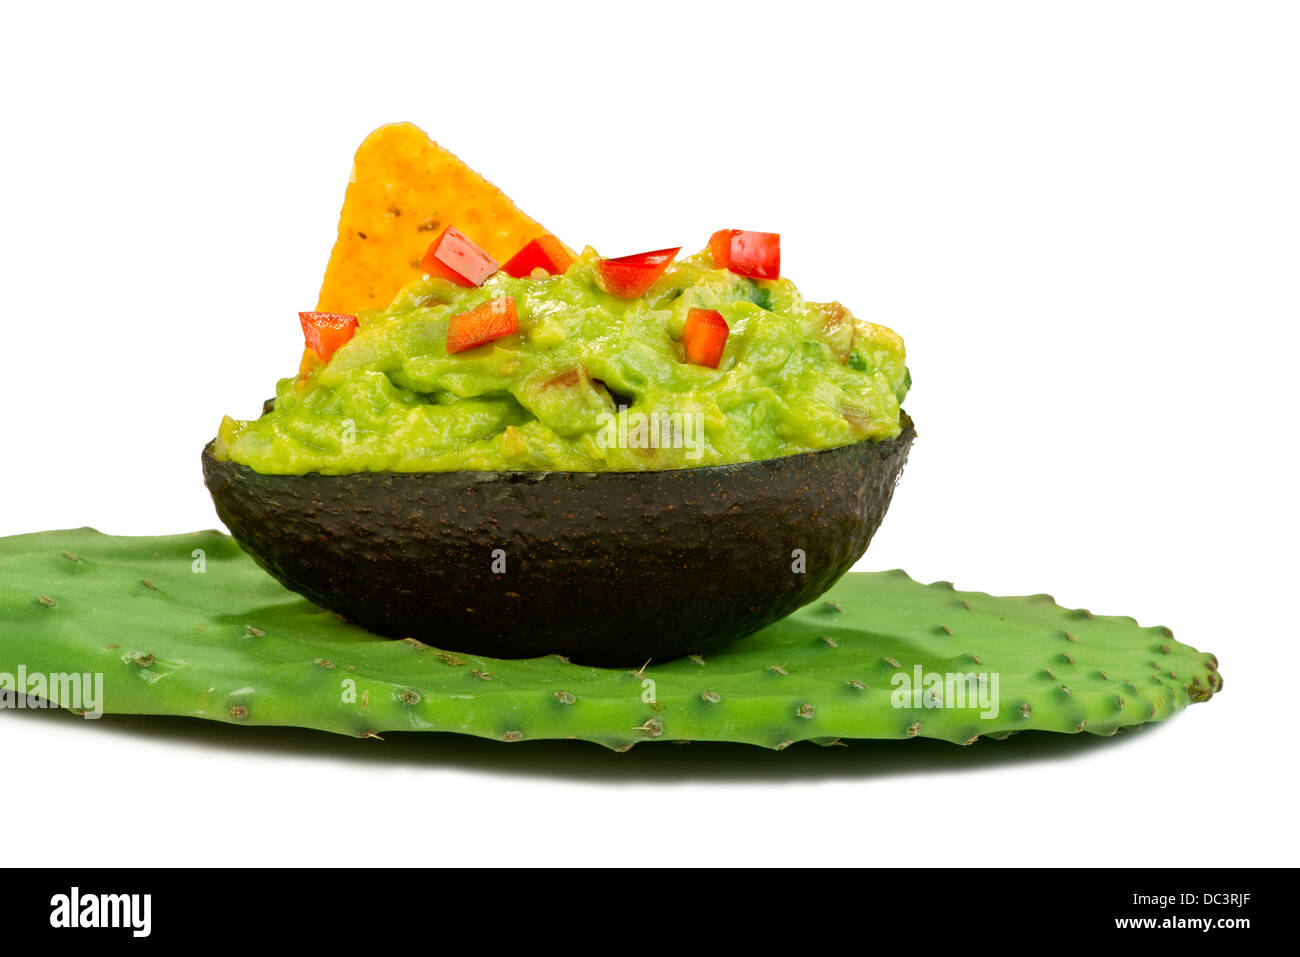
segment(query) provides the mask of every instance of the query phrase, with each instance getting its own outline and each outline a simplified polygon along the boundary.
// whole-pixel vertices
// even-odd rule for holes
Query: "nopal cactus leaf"
[[[111,713],[194,716],[243,725],[301,726],[347,735],[376,737],[387,731],[422,730],[466,733],[510,742],[551,738],[580,738],[620,750],[645,741],[731,741],[780,750],[801,739],[828,745],[854,739],[927,737],[962,743],[1030,730],[1101,735],[1171,717],[1189,703],[1207,700],[1223,686],[1215,657],[1175,641],[1168,629],[1061,607],[1048,596],[1000,597],[914,581],[901,571],[847,574],[823,599],[723,651],[624,670],[578,666],[556,656],[498,661],[406,641],[379,639],[290,593],[259,569],[228,536],[212,531],[153,538],[113,537],[82,528],[0,538],[0,681],[13,689],[16,674],[103,674],[103,709]],[[53,681],[46,694],[67,707]]]

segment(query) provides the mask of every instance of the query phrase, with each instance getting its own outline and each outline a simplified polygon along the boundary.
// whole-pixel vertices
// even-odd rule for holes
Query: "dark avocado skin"
[[[907,416],[899,438],[738,465],[664,471],[587,473],[505,473],[485,472],[264,475],[203,452],[204,478],[220,517],[243,548],[284,585],[361,626],[392,638],[413,638],[446,649],[506,659],[558,654],[582,664],[633,667],[690,653],[707,653],[787,615],[825,592],[863,554],[884,515],[916,432]],[[806,553],[806,573],[792,571],[795,548]],[[494,549],[504,549],[506,572],[493,573]]]

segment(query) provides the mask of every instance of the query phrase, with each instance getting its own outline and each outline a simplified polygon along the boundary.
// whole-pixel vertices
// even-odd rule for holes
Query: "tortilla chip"
[[[402,286],[424,274],[417,264],[431,242],[445,226],[453,225],[501,263],[507,260],[525,244],[548,230],[521,212],[508,197],[410,123],[387,124],[371,133],[357,149],[340,219],[337,239],[326,271],[316,310],[356,314],[360,310],[387,307]]]

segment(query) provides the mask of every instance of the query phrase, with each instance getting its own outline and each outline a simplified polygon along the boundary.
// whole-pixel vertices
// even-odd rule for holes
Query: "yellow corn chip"
[[[356,152],[333,249],[317,303],[317,310],[355,314],[360,310],[386,307],[402,286],[423,274],[418,262],[443,227],[454,226],[501,263],[506,261],[528,242],[548,231],[523,213],[502,192],[410,123],[384,125],[367,136]]]

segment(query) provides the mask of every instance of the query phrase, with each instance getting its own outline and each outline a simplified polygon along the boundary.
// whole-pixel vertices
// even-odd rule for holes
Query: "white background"
[[[0,180],[3,184],[0,534],[88,524],[113,533],[167,533],[215,525],[198,458],[223,413],[252,417],[277,378],[295,370],[301,344],[295,311],[314,305],[355,145],[379,123],[409,118],[476,167],[566,241],[614,255],[674,244],[698,249],[718,226],[781,231],[785,272],[812,298],[837,298],[907,338],[920,436],[891,512],[863,564],[998,593],[1052,592],[1064,603],[1172,627],[1181,640],[1219,655],[1227,690],[1163,726],[1113,740],[1021,738],[960,749],[925,740],[790,751],[644,746],[622,756],[581,744],[514,745],[414,736],[362,742],[309,733],[38,713],[0,715],[6,855],[12,861],[97,864],[440,863],[1295,864],[1296,603],[1294,429],[1300,247],[1300,16],[1286,3],[870,3],[438,4],[133,6],[8,4],[0,18]]]

